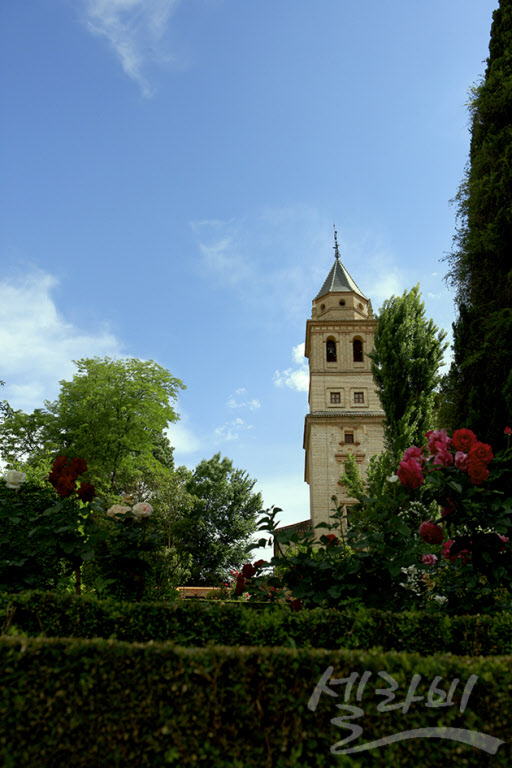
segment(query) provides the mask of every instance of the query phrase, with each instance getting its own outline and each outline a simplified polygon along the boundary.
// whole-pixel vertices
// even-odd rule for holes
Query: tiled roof
[[[321,289],[315,297],[317,299],[329,293],[336,292],[354,292],[363,298],[367,298],[360,289],[350,275],[340,260],[338,256],[336,256],[334,264],[329,273]]]
[[[311,529],[311,519],[309,519],[304,521],[285,526],[282,526],[276,529],[275,533],[280,533],[292,531],[299,533],[307,531]]]

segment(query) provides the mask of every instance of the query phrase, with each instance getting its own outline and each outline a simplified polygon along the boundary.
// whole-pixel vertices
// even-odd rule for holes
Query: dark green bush
[[[330,748],[349,735],[348,726],[335,723],[344,689],[338,688],[339,699],[323,693],[316,708],[307,706],[318,682],[330,666],[336,679],[368,673],[369,681],[357,704],[364,712],[358,723],[364,730],[350,747],[418,728],[447,727],[476,731],[506,741],[510,735],[511,657],[473,659],[448,655],[428,657],[417,654],[327,650],[239,647],[182,648],[169,643],[129,644],[111,640],[0,638],[0,666],[3,684],[0,689],[0,764],[6,768],[71,766],[75,768],[110,767],[159,768],[163,766],[207,766],[211,768],[325,768],[332,766],[423,766],[456,765],[461,768],[485,765],[509,767],[512,758],[509,744],[502,744],[494,755],[456,741],[424,736],[382,746],[360,754],[333,755]],[[450,708],[427,708],[424,699],[412,703],[408,712],[377,710],[383,698],[375,689],[390,687],[380,673],[390,674],[397,684],[396,701],[402,703],[414,674],[422,677],[415,694],[425,697],[434,678],[443,676],[439,687],[445,691],[456,677],[462,682]],[[464,712],[460,711],[461,692],[470,675],[478,677]],[[347,701],[352,705],[356,700],[355,687]]]
[[[295,648],[366,649],[377,646],[385,650],[416,652],[426,655],[447,652],[463,655],[491,655],[512,653],[512,614],[501,614],[490,616],[460,616],[434,615],[417,612],[396,613],[367,609],[354,612],[319,608],[294,612],[286,605],[269,606],[262,604],[177,600],[173,602],[137,603],[122,603],[112,600],[42,592],[28,592],[15,595],[0,594],[0,630],[52,637],[112,638],[134,642],[171,640],[183,646],[227,645],[282,646]]]
[[[18,490],[8,489],[3,480],[0,484],[0,589],[13,592],[29,589],[55,589],[64,574],[63,560],[55,550],[30,535],[40,519],[44,511],[54,505],[58,498],[52,486],[45,488],[33,482],[25,482]]]

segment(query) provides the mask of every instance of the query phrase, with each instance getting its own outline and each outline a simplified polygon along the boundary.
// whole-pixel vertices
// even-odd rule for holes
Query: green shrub
[[[294,612],[284,605],[177,600],[173,602],[135,603],[121,603],[110,599],[100,600],[90,597],[40,592],[29,592],[15,595],[0,594],[0,629],[25,633],[30,636],[91,638],[98,637],[138,642],[171,640],[183,646],[228,645],[281,646],[297,648],[368,649],[377,645],[385,650],[417,652],[427,655],[447,652],[464,655],[485,655],[512,654],[512,614],[500,614],[493,616],[450,616],[443,614],[432,615],[420,612],[395,613],[373,609],[353,611],[316,608]]]
[[[359,682],[366,671],[367,683],[361,697],[354,689],[346,701],[363,709],[358,723],[364,731],[350,747],[418,728],[447,727],[475,731],[506,741],[510,732],[511,657],[473,659],[448,655],[431,657],[402,653],[239,647],[182,648],[169,643],[130,644],[116,641],[10,637],[0,639],[0,663],[4,684],[0,691],[0,763],[7,768],[33,765],[44,768],[67,764],[76,768],[132,766],[138,768],[191,765],[218,768],[325,768],[334,764],[351,768],[420,765],[427,768],[446,764],[466,768],[488,764],[489,755],[476,747],[441,738],[413,738],[354,755],[334,755],[330,749],[348,736],[355,725],[335,721],[345,688],[331,689],[338,698],[323,692],[316,706],[312,694],[330,666],[334,677],[341,680],[355,674]],[[396,701],[402,703],[415,674],[422,677],[415,693],[424,699],[412,702],[409,712],[377,710],[384,697],[377,689],[390,689],[388,674],[397,682]],[[426,707],[425,697],[438,676],[438,688],[445,691],[457,677],[461,682],[451,707]],[[502,744],[492,759],[492,766],[510,766],[510,744]],[[477,680],[464,712],[460,712],[461,690],[473,674]]]

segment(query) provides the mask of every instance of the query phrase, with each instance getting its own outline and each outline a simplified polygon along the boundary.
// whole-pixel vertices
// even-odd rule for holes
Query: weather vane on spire
[[[335,252],[335,258],[338,259],[339,257],[339,251],[337,237],[337,233],[336,229],[335,224],[333,224],[334,232],[334,240],[335,244],[333,248],[334,248]]]

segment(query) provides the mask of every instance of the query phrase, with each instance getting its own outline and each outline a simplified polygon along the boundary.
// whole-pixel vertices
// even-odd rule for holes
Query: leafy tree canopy
[[[179,418],[171,403],[176,400],[179,389],[185,388],[182,382],[152,360],[97,358],[75,361],[78,370],[71,381],[61,381],[61,392],[54,402],[45,401],[45,409],[37,409],[32,415],[10,409],[0,427],[0,446],[2,457],[8,461],[24,459],[35,461],[43,454],[63,454],[85,458],[89,468],[88,477],[104,493],[122,493],[166,467],[172,467],[172,450],[163,430]]]
[[[191,571],[190,584],[218,584],[227,578],[231,569],[240,568],[244,561],[245,550],[251,536],[256,531],[256,517],[262,506],[261,494],[252,492],[256,481],[250,478],[247,472],[234,468],[232,461],[218,453],[210,459],[201,461],[186,483],[185,488],[191,498],[191,507],[176,524],[176,540],[184,551],[188,552],[191,558]]]

